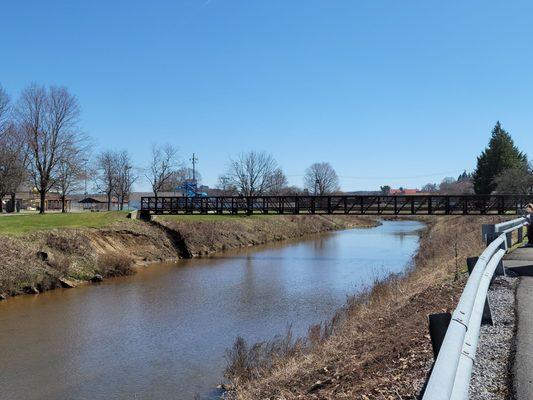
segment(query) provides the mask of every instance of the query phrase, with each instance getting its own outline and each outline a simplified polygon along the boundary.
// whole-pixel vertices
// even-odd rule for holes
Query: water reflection
[[[199,393],[203,399],[211,396],[225,365],[224,352],[238,334],[253,342],[268,339],[283,332],[290,323],[295,334],[304,334],[309,325],[328,319],[336,308],[344,304],[347,295],[355,293],[361,285],[368,285],[378,276],[402,271],[418,246],[418,236],[414,233],[422,227],[417,222],[385,222],[378,228],[338,232],[299,242],[239,251],[213,257],[152,266],[142,270],[135,276],[108,281],[104,284],[11,299],[0,304],[0,386],[3,399],[188,399]]]

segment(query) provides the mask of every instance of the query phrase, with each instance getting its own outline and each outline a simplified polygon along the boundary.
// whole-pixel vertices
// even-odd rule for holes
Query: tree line
[[[46,195],[51,191],[59,195],[62,205],[62,212],[66,211],[67,196],[81,192],[83,183],[87,194],[87,181],[91,181],[98,192],[105,194],[109,211],[114,201],[121,210],[129,198],[134,184],[143,175],[156,197],[163,192],[171,192],[193,180],[200,181],[200,174],[185,165],[180,161],[177,147],[171,144],[153,145],[148,165],[143,168],[136,167],[127,149],[105,150],[95,155],[91,154],[91,138],[80,128],[80,107],[77,98],[64,87],[31,84],[22,91],[17,101],[12,101],[4,89],[0,85],[0,199],[10,195],[14,206],[16,193],[24,184],[36,190],[40,199],[40,212],[44,214]],[[437,192],[446,194],[491,193],[533,194],[533,168],[526,155],[518,149],[509,133],[497,122],[492,132],[489,143],[477,159],[477,167],[473,173],[464,172],[456,178],[445,178],[440,184],[429,183],[420,188],[424,192]],[[229,159],[226,171],[220,175],[217,186],[220,194],[248,196],[302,194],[324,195],[338,192],[340,188],[338,175],[329,162],[316,162],[306,169],[303,178],[303,188],[289,186],[287,176],[273,156],[265,152],[249,151]],[[386,185],[380,188],[385,195],[390,187]]]
[[[79,193],[84,190],[87,195],[87,181],[91,182],[97,192],[105,194],[108,210],[112,209],[112,203],[116,201],[119,209],[123,209],[130,196],[134,183],[143,175],[156,197],[162,192],[174,191],[186,182],[193,180],[191,169],[179,160],[177,147],[171,144],[153,145],[148,167],[140,168],[135,166],[131,156],[126,149],[102,151],[94,156],[91,151],[92,145],[91,138],[82,131],[80,124],[80,106],[77,98],[66,87],[29,84],[14,102],[0,85],[0,200],[10,195],[13,211],[18,190],[25,185],[37,192],[40,200],[40,213],[44,213],[47,193],[53,192],[60,196],[63,212],[67,211],[67,199],[70,194]],[[218,188],[222,194],[249,196],[271,194],[308,193],[320,195],[336,192],[340,189],[338,175],[328,162],[313,163],[304,173],[304,189],[289,186],[286,175],[273,156],[264,152],[250,151],[229,159],[227,171],[219,177]],[[194,171],[195,181],[201,180],[200,174]]]
[[[457,178],[453,177],[444,178],[440,183],[429,183],[422,186],[421,192],[453,195],[470,194],[508,194],[533,195],[533,163],[529,161],[526,154],[518,149],[509,132],[504,129],[498,120],[492,130],[488,145],[477,158],[476,169],[471,173],[463,172]],[[387,195],[391,188],[387,184],[380,187],[382,193]]]

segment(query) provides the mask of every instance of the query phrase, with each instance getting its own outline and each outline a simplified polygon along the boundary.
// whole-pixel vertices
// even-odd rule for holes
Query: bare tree
[[[123,210],[125,201],[129,198],[133,184],[137,178],[130,155],[125,149],[115,155],[115,166],[116,170],[115,175],[115,179],[114,192],[117,198],[120,210]]]
[[[155,197],[157,198],[158,194],[164,187],[177,169],[179,165],[177,157],[178,149],[170,144],[167,144],[163,146],[153,145],[152,148],[152,155],[150,164],[146,171],[146,176],[151,185]]]
[[[339,180],[336,172],[333,168],[330,163],[327,162],[313,163],[305,172],[304,179],[304,187],[311,193],[315,195],[323,195],[336,192],[340,189],[339,184]]]
[[[6,134],[8,128],[11,124],[11,109],[10,98],[1,85],[0,86],[0,138]]]
[[[247,196],[252,196],[264,194],[270,190],[274,181],[273,176],[279,170],[278,165],[274,158],[270,155],[264,152],[258,152],[253,151],[246,153],[242,153],[235,159],[230,159],[229,171],[226,175],[229,179],[228,184],[235,186],[242,195]]]
[[[425,193],[433,193],[438,191],[438,185],[435,183],[428,183],[423,186],[422,185],[421,191]]]
[[[96,165],[96,169],[98,172],[96,176],[96,186],[98,190],[106,194],[107,204],[107,210],[110,211],[112,203],[113,195],[116,190],[118,177],[117,176],[117,152],[107,150],[101,153],[97,156]]]
[[[27,177],[26,170],[28,156],[26,144],[20,130],[15,124],[10,99],[4,89],[0,85],[0,212],[2,212],[2,200],[7,194],[11,194],[11,209],[7,211],[14,212],[16,207],[16,191]]]
[[[14,125],[10,125],[3,133],[0,137],[0,212],[2,212],[2,200],[6,195],[11,194],[11,210],[7,211],[15,211],[15,195],[16,191],[26,178],[26,169],[27,153],[24,145],[24,141],[20,134]]]
[[[236,186],[232,183],[230,178],[226,175],[220,175],[218,178],[217,188],[221,191],[221,195],[224,196],[234,196],[234,195],[238,194],[238,190]]]
[[[62,212],[66,213],[67,196],[73,192],[81,189],[83,180],[86,179],[85,160],[84,156],[86,149],[82,146],[71,146],[63,151],[58,160],[55,174],[54,187],[58,192],[61,198],[62,206]]]
[[[193,179],[193,171],[191,167],[182,166],[173,172],[167,181],[163,185],[161,188],[161,191],[166,192],[170,192],[175,191],[177,187],[184,187],[187,182],[193,182],[197,185],[201,182],[202,178],[200,173],[196,169],[195,174],[195,179]]]
[[[288,184],[287,178],[281,168],[277,168],[268,179],[268,193],[272,195],[281,195],[285,194]]]
[[[464,178],[456,179],[452,177],[445,177],[439,185],[439,193],[444,194],[451,195],[458,194],[456,195],[469,194],[474,194],[474,188],[472,179],[468,178]]]
[[[63,87],[50,87],[49,89],[34,84],[23,90],[17,109],[17,114],[21,128],[24,132],[27,144],[29,157],[29,172],[40,195],[40,213],[45,213],[46,193],[54,186],[55,182],[58,163],[69,149],[76,146],[79,140],[78,122],[80,111],[77,99]]]

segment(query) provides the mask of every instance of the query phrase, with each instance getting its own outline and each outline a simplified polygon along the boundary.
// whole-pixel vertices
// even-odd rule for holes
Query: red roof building
[[[419,194],[419,190],[417,189],[410,189],[400,188],[398,189],[390,189],[389,194],[390,195],[414,195]]]

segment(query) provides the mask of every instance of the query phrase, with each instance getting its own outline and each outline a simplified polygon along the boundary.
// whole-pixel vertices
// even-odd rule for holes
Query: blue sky
[[[522,150],[533,156],[533,3],[526,1],[356,1],[224,0],[86,1],[30,0],[22,2],[2,2],[0,9],[0,84],[14,97],[30,82],[65,85],[78,97],[82,107],[82,128],[95,139],[96,148],[128,148],[139,167],[147,163],[152,142],[170,142],[179,146],[182,159],[188,160],[193,151],[199,156],[199,169],[206,183],[212,186],[225,167],[229,156],[253,149],[271,152],[288,175],[291,184],[301,185],[305,167],[316,161],[329,161],[337,169],[343,190],[375,189],[381,185],[412,187],[475,168],[475,158],[487,143],[491,129],[498,118]]]

